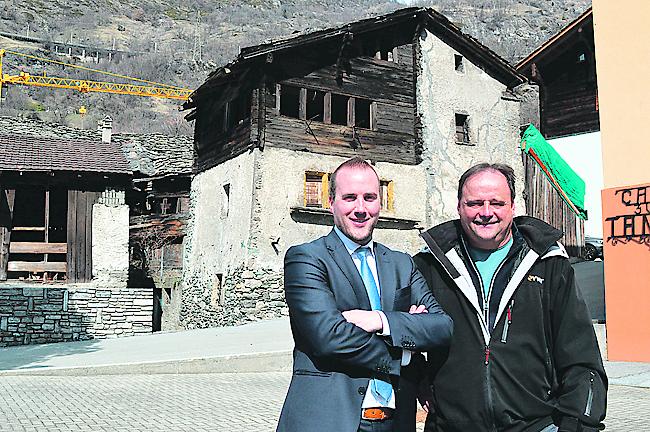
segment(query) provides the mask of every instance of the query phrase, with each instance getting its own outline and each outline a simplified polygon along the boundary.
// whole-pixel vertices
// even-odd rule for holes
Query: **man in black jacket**
[[[564,248],[557,242],[563,234],[540,220],[530,217],[514,217],[514,172],[508,165],[483,163],[471,168],[460,177],[458,192],[458,220],[446,222],[422,233],[428,249],[414,258],[439,303],[454,321],[454,336],[447,352],[429,352],[427,369],[433,392],[425,431],[463,432],[498,431],[518,432],[561,431],[583,432],[600,430],[605,416],[607,381],[592,325],[586,306],[575,284],[574,275]]]

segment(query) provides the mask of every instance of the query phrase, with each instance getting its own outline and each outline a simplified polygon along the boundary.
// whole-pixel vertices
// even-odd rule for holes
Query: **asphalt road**
[[[605,321],[605,297],[604,284],[603,261],[584,261],[573,264],[575,274],[577,283],[584,297],[591,314],[592,320]]]

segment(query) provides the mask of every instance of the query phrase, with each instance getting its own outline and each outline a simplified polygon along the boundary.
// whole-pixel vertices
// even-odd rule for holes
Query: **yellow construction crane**
[[[121,94],[183,100],[187,100],[192,91],[191,89],[183,88],[135,78],[127,76],[89,68],[7,50],[0,48],[0,94],[3,86],[8,84],[54,88],[73,89],[83,93],[90,92]],[[112,76],[117,78],[140,82],[149,85],[140,85],[97,81],[55,77],[43,75],[32,75],[23,71],[16,75],[4,74],[2,68],[3,57],[7,54],[29,58],[36,60],[58,64],[64,66]]]

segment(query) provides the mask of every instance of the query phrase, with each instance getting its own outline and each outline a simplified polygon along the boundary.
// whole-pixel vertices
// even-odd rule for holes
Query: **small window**
[[[223,213],[224,217],[227,217],[229,212],[230,192],[230,184],[225,184],[224,186],[223,184],[224,198],[224,209]]]
[[[461,55],[456,54],[454,55],[455,69],[456,71],[462,73],[464,72],[464,67],[463,56]]]
[[[316,172],[306,172],[305,175],[304,202],[304,207],[328,208],[328,174]]]
[[[356,98],[355,101],[355,126],[368,129],[372,129],[371,114],[371,107],[372,103],[368,100]]]
[[[299,118],[300,96],[300,88],[292,86],[285,85],[281,85],[280,92],[280,114],[286,116],[295,118]]]
[[[388,211],[393,211],[393,181],[381,180],[380,183],[380,198],[381,210]]]
[[[321,91],[315,90],[307,89],[306,116],[306,120],[312,120],[320,122],[323,122],[324,118],[324,103],[325,93]]]
[[[468,115],[456,113],[455,116],[455,129],[456,143],[466,145],[470,144],[469,129],[469,117]]]
[[[335,94],[331,94],[331,123],[338,125],[348,125],[348,105],[349,97]]]

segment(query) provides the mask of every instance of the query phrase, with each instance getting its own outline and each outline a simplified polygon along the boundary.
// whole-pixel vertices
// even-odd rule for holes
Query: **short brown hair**
[[[460,201],[462,194],[462,189],[467,180],[472,176],[483,171],[496,171],[502,174],[506,178],[510,193],[512,202],[514,202],[515,196],[515,176],[514,169],[510,166],[506,164],[496,163],[490,164],[492,163],[483,162],[485,163],[480,163],[473,166],[463,173],[459,180],[458,187],[458,200]]]
[[[337,174],[341,169],[346,168],[358,168],[369,169],[373,171],[379,180],[379,178],[375,170],[372,165],[363,159],[359,157],[355,157],[345,161],[337,167],[331,175],[329,179],[329,196],[332,201],[335,199],[336,189],[336,178]]]

